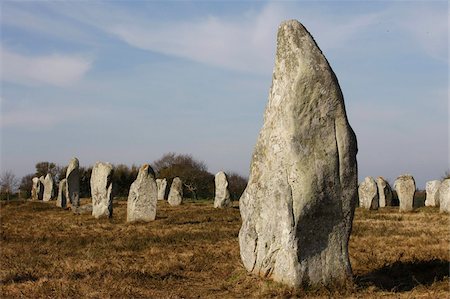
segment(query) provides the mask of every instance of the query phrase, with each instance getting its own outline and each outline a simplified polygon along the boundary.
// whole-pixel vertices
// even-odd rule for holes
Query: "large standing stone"
[[[432,181],[428,181],[426,184],[426,195],[425,206],[438,206],[440,205],[439,192],[438,193],[441,183],[439,180],[434,180]]]
[[[183,185],[181,180],[179,177],[175,177],[172,182],[170,190],[168,197],[168,203],[172,206],[176,206],[181,204],[183,199]]]
[[[167,186],[167,182],[166,178],[162,179],[157,179],[156,181],[158,189],[158,200],[163,200],[165,199],[165,195]]]
[[[40,176],[42,177],[39,177],[39,181],[37,187],[37,199],[39,200],[43,200],[45,184],[45,180],[44,176]]]
[[[360,207],[362,207],[368,210],[377,210],[379,207],[379,202],[378,189],[377,185],[375,181],[372,177],[366,177],[364,181],[359,185],[358,191]]]
[[[388,182],[382,177],[378,177],[377,180],[377,184],[379,200],[379,206],[381,207],[392,206],[392,190]]]
[[[440,212],[450,213],[450,179],[445,179],[441,184],[439,188],[439,196]]]
[[[72,206],[77,207],[80,205],[79,190],[80,181],[79,170],[79,163],[78,159],[75,157],[70,160],[66,173],[67,192],[66,196],[69,202]]]
[[[91,187],[92,205],[92,214],[95,218],[108,217],[108,218],[112,217],[113,207],[112,183],[113,167],[110,163],[97,162],[94,166],[92,170],[91,178],[90,183]]]
[[[394,187],[397,193],[400,204],[399,212],[405,212],[412,211],[414,207],[414,196],[416,187],[414,179],[410,174],[406,174],[398,177],[394,184]]]
[[[62,179],[59,183],[58,194],[56,205],[57,206],[62,208],[66,208],[67,206],[67,196],[66,198],[67,192],[67,181],[66,179]]]
[[[44,188],[43,201],[49,201],[53,198],[54,194],[54,183],[52,175],[49,173],[45,176],[44,183]]]
[[[136,180],[132,184],[130,188],[127,204],[127,222],[140,221],[150,221],[155,220],[158,190],[153,169],[148,164],[144,164],[140,169]]]
[[[215,176],[215,194],[214,207],[217,208],[221,208],[228,207],[232,205],[230,194],[228,187],[228,182],[226,174],[222,171],[219,171]]]
[[[40,182],[38,177],[34,177],[32,178],[32,182],[31,199],[34,200],[38,200],[38,188],[39,182]]]
[[[239,237],[241,259],[247,270],[292,286],[311,285],[342,285],[352,276],[348,250],[348,244],[357,198],[357,146],[356,137],[347,120],[342,93],[336,77],[326,59],[307,30],[298,21],[292,20],[281,23],[278,33],[276,58],[271,88],[261,131],[253,154],[248,185],[240,199],[240,209],[242,221]]]

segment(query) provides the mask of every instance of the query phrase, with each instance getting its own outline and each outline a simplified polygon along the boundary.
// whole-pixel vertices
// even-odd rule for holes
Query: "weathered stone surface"
[[[428,181],[426,184],[426,195],[425,206],[438,206],[440,205],[439,192],[438,193],[441,183],[439,180],[434,180],[432,181]]]
[[[136,180],[132,184],[130,188],[127,204],[127,222],[140,221],[151,221],[155,220],[158,191],[153,169],[148,164],[144,164],[140,169]]]
[[[59,183],[58,191],[58,195],[56,203],[56,206],[63,208],[66,208],[67,206],[67,196],[66,198],[67,192],[67,181],[66,179],[62,179]]]
[[[356,137],[347,120],[342,93],[336,77],[324,56],[307,30],[298,21],[292,20],[281,23],[278,33],[276,58],[271,88],[264,118],[264,125],[260,132],[252,159],[249,182],[240,200],[242,226],[239,233],[240,253],[245,268],[252,272],[292,286],[343,284],[352,276],[348,252],[348,244],[357,197],[357,146]]]
[[[168,203],[172,206],[176,206],[181,204],[183,200],[183,185],[181,180],[179,177],[175,177],[172,182],[170,190],[168,197]]]
[[[92,205],[92,214],[95,218],[112,217],[113,209],[112,180],[113,170],[113,166],[109,163],[97,162],[94,166],[92,170],[91,178],[90,183],[91,187]]]
[[[414,207],[414,196],[416,187],[414,179],[411,175],[407,174],[398,177],[393,185],[396,191],[400,204],[399,212],[405,212],[412,211]]]
[[[219,171],[215,176],[215,194],[214,207],[217,208],[222,208],[231,206],[232,204],[229,190],[228,189],[228,182],[226,174],[222,171]]]
[[[366,177],[364,181],[359,185],[358,191],[360,207],[364,208],[368,210],[376,210],[379,208],[379,204],[378,189],[377,185],[375,181],[372,177]]]
[[[163,200],[165,199],[165,195],[167,186],[167,182],[166,178],[162,179],[157,179],[156,181],[158,189],[158,200]]]
[[[39,182],[40,182],[38,177],[34,177],[32,178],[32,182],[31,199],[34,200],[38,200],[38,194]]]
[[[54,181],[52,176],[49,172],[45,177],[44,182],[44,188],[43,201],[49,201],[53,198],[54,194]]]
[[[379,200],[379,207],[393,206],[392,205],[392,190],[388,182],[382,177],[378,177],[377,180],[377,184]]]
[[[40,176],[42,177],[39,177],[39,181],[37,187],[37,199],[39,200],[43,200],[44,192],[45,180],[44,176]]]
[[[66,173],[67,193],[66,198],[67,196],[68,202],[73,206],[79,206],[80,204],[79,191],[80,180],[79,171],[79,163],[78,159],[74,156],[69,163]]]
[[[439,196],[440,212],[450,213],[450,179],[445,179],[441,184],[439,188]]]

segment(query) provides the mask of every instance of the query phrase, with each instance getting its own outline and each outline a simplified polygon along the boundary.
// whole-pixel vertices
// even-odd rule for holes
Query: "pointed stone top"
[[[137,178],[140,178],[144,176],[148,176],[149,174],[155,177],[155,174],[152,168],[149,164],[144,164],[140,167]]]
[[[49,173],[45,176],[45,180],[52,180],[53,179],[51,173]]]
[[[66,179],[70,174],[70,173],[74,171],[79,169],[79,160],[75,157],[70,160],[66,173]]]

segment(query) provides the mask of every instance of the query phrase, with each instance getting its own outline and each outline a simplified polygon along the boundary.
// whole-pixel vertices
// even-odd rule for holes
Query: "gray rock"
[[[54,183],[52,175],[49,173],[45,176],[44,183],[44,188],[43,201],[49,201],[53,198],[54,194]]]
[[[399,212],[408,212],[413,210],[414,206],[414,196],[416,188],[415,182],[413,177],[409,174],[405,174],[398,177],[394,184],[394,187],[397,193],[400,204]]]
[[[183,200],[183,185],[181,180],[179,177],[175,177],[172,182],[170,190],[168,197],[168,203],[172,206],[176,206],[181,204]]]
[[[445,179],[441,184],[439,188],[439,195],[440,211],[441,213],[445,212],[446,213],[450,213],[450,179]]]
[[[428,181],[426,184],[426,195],[425,206],[438,206],[440,205],[439,192],[438,193],[441,183],[439,180],[434,180],[432,181]]]
[[[158,200],[165,200],[165,195],[167,186],[167,182],[166,178],[162,179],[157,179],[156,181],[158,189]]]
[[[127,222],[140,221],[144,221],[146,222],[155,220],[156,214],[157,199],[158,193],[157,186],[153,169],[148,164],[144,164],[140,169],[136,180],[132,184],[130,188],[127,204]]]
[[[92,204],[85,204],[87,205],[77,206],[72,206],[71,208],[73,213],[76,214],[88,214],[92,213],[93,209]]]
[[[94,166],[92,170],[91,178],[90,183],[91,187],[92,205],[92,214],[95,218],[112,217],[113,209],[112,180],[113,170],[113,166],[109,163],[97,162]]]
[[[276,59],[269,98],[264,117],[264,122],[252,158],[249,182],[239,201],[242,221],[239,237],[241,259],[246,269],[254,273],[292,286],[313,285],[344,285],[352,275],[348,251],[348,244],[357,197],[357,146],[356,137],[347,120],[342,93],[336,77],[324,56],[307,30],[297,20],[282,22],[278,30]]]
[[[376,210],[379,208],[379,204],[378,189],[377,185],[375,181],[372,177],[366,177],[364,181],[359,185],[358,191],[360,207],[364,208],[368,210]]]
[[[31,199],[34,200],[38,200],[38,194],[39,182],[40,182],[38,177],[34,177],[32,178],[32,182]]]
[[[232,204],[229,190],[228,189],[228,182],[226,174],[222,171],[219,171],[215,176],[215,194],[214,207],[217,208],[222,208],[231,206]]]
[[[59,183],[58,191],[58,195],[56,203],[56,206],[63,208],[66,208],[67,206],[67,196],[66,198],[67,192],[67,181],[66,179],[62,179]]]
[[[79,191],[80,180],[79,169],[79,163],[78,159],[75,157],[70,160],[66,173],[67,193],[66,197],[71,205],[72,206],[79,206],[80,204]]]
[[[42,177],[39,177],[39,181],[37,185],[37,199],[39,200],[43,200],[45,184],[45,180],[44,176],[40,176]]]
[[[381,207],[392,206],[392,190],[388,182],[382,177],[378,177],[377,180],[377,184],[379,200],[379,206]]]

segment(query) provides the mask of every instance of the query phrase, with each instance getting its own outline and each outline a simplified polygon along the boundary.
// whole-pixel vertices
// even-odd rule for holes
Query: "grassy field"
[[[171,207],[165,202],[158,202],[157,220],[150,223],[126,224],[126,201],[115,201],[114,218],[97,220],[88,215],[75,215],[69,211],[57,208],[54,203],[14,201],[0,203],[1,227],[0,278],[1,282],[0,297],[96,298],[165,297],[238,298],[249,297],[345,297],[374,298],[384,297],[403,298],[449,298],[449,269],[450,219],[433,208],[421,208],[412,213],[400,214],[396,208],[387,208],[377,211],[367,211],[357,208],[349,250],[355,278],[354,283],[341,290],[328,290],[323,288],[304,290],[294,290],[271,281],[248,274],[241,265],[237,236],[240,226],[240,216],[237,204],[232,208],[222,210],[214,209],[211,202],[188,202],[178,207]]]

